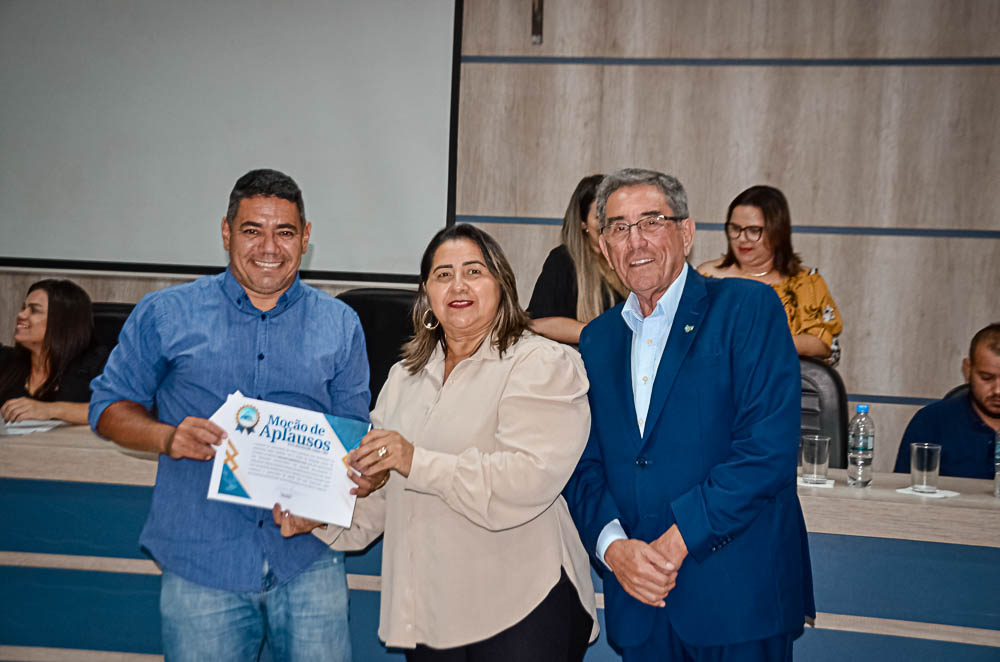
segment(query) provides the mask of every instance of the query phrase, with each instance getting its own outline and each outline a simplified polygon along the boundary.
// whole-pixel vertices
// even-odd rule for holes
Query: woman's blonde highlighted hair
[[[629,292],[602,255],[593,251],[585,228],[589,211],[596,198],[596,189],[605,176],[597,174],[581,178],[571,197],[564,216],[561,238],[575,266],[577,290],[576,319],[581,322],[589,322],[602,313],[606,302],[613,302],[615,293],[625,298]]]

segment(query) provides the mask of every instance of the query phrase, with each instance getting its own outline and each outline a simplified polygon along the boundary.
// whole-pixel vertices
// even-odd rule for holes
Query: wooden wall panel
[[[571,194],[581,176],[599,171],[600,96],[603,73],[596,67],[520,67],[505,65],[467,65],[462,65],[457,167],[457,213],[498,214],[523,216],[540,215],[562,217]]]
[[[457,208],[459,213],[560,217],[576,181],[586,173],[628,166],[650,167],[677,175],[687,188],[693,218],[721,221],[730,198],[754,183],[773,183],[788,194],[796,224],[893,227],[990,229],[997,227],[995,210],[1000,208],[1000,161],[1000,114],[986,110],[1000,106],[1000,67],[749,67],[648,67],[518,64],[469,64],[463,65]]]
[[[782,188],[789,197],[795,227],[820,226],[819,233],[795,232],[795,248],[824,274],[846,320],[840,369],[849,393],[877,397],[872,409],[881,429],[876,467],[890,470],[903,429],[917,408],[913,399],[936,398],[961,381],[959,367],[973,331],[1000,318],[1000,229],[995,210],[1000,208],[1000,113],[1000,63],[976,58],[998,58],[1000,43],[990,35],[1000,26],[1000,2],[873,1],[709,0],[702,2],[619,2],[550,0],[545,7],[544,44],[530,46],[530,2],[469,0],[465,6],[464,55],[495,57],[490,63],[467,59],[462,68],[457,208],[460,215],[559,219],[575,182],[584,175],[634,165],[677,174],[688,190],[692,218],[703,225],[722,222],[729,199],[751,184],[768,183]],[[525,301],[546,254],[558,240],[558,228],[490,222],[483,226],[501,240],[515,268]],[[696,265],[725,249],[720,230],[698,232],[691,260]],[[675,62],[621,64],[601,58],[733,58],[681,66]],[[921,232],[916,236],[872,234],[867,228]],[[534,56],[592,58],[584,61],[531,61]],[[797,58],[843,58],[837,63],[795,62]],[[916,58],[910,62],[861,61],[857,58]],[[755,58],[790,58],[780,62],[747,62]],[[931,58],[966,58],[948,64]]]
[[[661,1],[549,0],[545,5],[543,45],[530,45],[530,2],[466,0],[462,53],[497,58],[490,62],[466,61],[462,67],[457,208],[459,215],[560,219],[575,183],[582,175],[630,166],[650,167],[677,175],[688,189],[692,217],[702,224],[690,260],[695,264],[718,255],[726,246],[721,231],[706,228],[722,221],[730,198],[749,185],[768,182],[786,191],[795,227],[824,226],[820,233],[794,232],[794,244],[807,263],[819,267],[845,316],[844,354],[839,368],[848,391],[859,399],[876,395],[871,409],[879,427],[875,468],[890,471],[902,432],[918,407],[913,398],[936,398],[961,381],[960,365],[972,333],[1000,316],[1000,221],[1000,159],[1000,63],[980,59],[1000,57],[1000,1],[972,0],[942,3],[935,0],[707,0]],[[527,300],[547,251],[558,242],[558,227],[492,222],[482,226],[499,239],[515,267],[522,299]],[[732,58],[697,63],[701,66],[614,64],[604,58]],[[922,236],[872,235],[864,228],[919,229]],[[530,61],[545,56],[593,58],[582,62]],[[881,63],[857,58],[916,58],[911,62]],[[793,62],[800,58],[843,58],[838,63]],[[766,66],[746,59],[789,58]],[[933,58],[965,58],[946,64]]]
[[[524,0],[466,0],[464,7],[463,52],[468,55],[592,56],[614,57],[763,58],[990,57],[1000,55],[1000,42],[994,36],[1000,24],[1000,2],[988,0],[750,0],[546,0],[544,7],[544,39],[541,45],[531,45],[531,2]]]
[[[962,381],[960,366],[974,332],[992,322],[1000,320],[1000,298],[996,295],[1000,279],[1000,240],[904,238],[839,235],[795,235],[796,248],[808,263],[819,266],[845,318],[844,353],[839,369],[850,392],[937,398]]]
[[[919,410],[919,406],[872,403],[870,407],[870,414],[876,424],[876,446],[874,455],[873,466],[875,472],[893,472],[896,456],[903,433],[912,416]],[[852,417],[855,412],[855,402],[851,402],[849,412]]]

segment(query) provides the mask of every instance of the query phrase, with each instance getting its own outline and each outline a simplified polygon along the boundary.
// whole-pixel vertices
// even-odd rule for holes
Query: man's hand
[[[620,539],[611,543],[605,552],[605,561],[612,570],[619,582],[629,595],[648,605],[661,607],[665,605],[664,599],[675,584],[677,567],[649,544],[636,539]]]
[[[187,458],[203,461],[213,459],[216,453],[216,448],[226,436],[225,432],[219,427],[207,419],[192,417],[187,417],[166,437],[160,452],[173,459]]]
[[[688,550],[681,534],[676,524],[674,524],[663,534],[656,540],[651,543],[652,547],[671,563],[678,571],[687,555]]]
[[[24,420],[48,420],[54,417],[52,414],[53,403],[44,402],[28,397],[11,398],[0,407],[0,414],[5,421],[10,422],[16,422]]]
[[[309,533],[316,528],[325,525],[321,522],[296,516],[287,511],[281,509],[280,504],[275,503],[272,509],[272,513],[275,524],[280,527],[282,536],[287,538],[304,533]]]

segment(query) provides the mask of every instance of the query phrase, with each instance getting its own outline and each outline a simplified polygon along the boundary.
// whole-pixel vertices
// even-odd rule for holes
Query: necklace
[[[773,271],[773,267],[765,271],[758,273],[752,273],[744,271],[745,274],[752,277],[762,277],[767,275]],[[741,271],[743,271],[742,269],[741,267]]]

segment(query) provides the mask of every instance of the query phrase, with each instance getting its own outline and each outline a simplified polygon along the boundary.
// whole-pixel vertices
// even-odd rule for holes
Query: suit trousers
[[[485,640],[468,645],[445,649],[436,649],[421,644],[405,654],[407,662],[560,662],[581,662],[586,652],[593,622],[589,614],[582,605],[575,587],[563,570],[560,580],[538,606],[516,624]]]
[[[801,631],[783,634],[764,639],[721,646],[694,646],[682,641],[671,626],[665,610],[661,610],[649,639],[641,645],[623,649],[623,662],[791,662],[793,640],[801,635]]]

